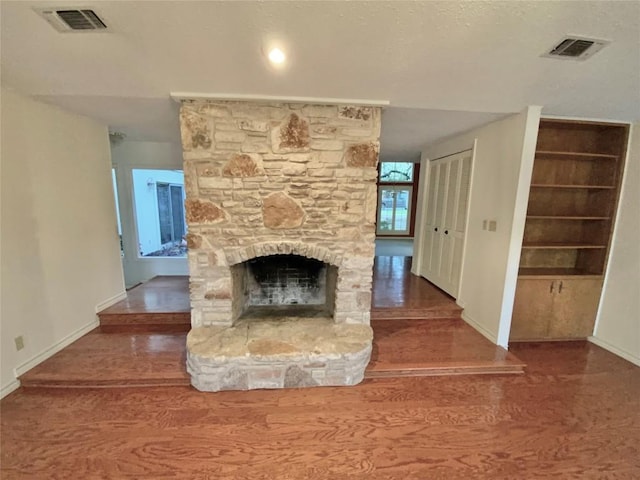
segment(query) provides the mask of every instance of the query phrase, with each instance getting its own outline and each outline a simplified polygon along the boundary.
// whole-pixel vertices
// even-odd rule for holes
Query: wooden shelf
[[[608,246],[600,244],[594,244],[574,242],[530,242],[528,243],[523,243],[522,248],[525,249],[604,249]]]
[[[521,277],[532,278],[545,277],[574,277],[572,276],[581,277],[601,277],[601,275],[595,274],[579,268],[571,268],[535,267],[523,267],[519,269],[518,276]]]
[[[555,215],[527,215],[526,219],[539,220],[573,220],[582,221],[580,220],[597,221],[610,220],[610,216],[577,216]]]
[[[562,189],[609,189],[611,190],[617,188],[612,185],[590,185],[568,184],[531,184],[531,188],[539,188]]]
[[[601,290],[615,213],[617,197],[628,135],[628,127],[620,124],[541,119],[539,127],[518,276],[511,326],[511,340],[528,338],[549,339],[585,338],[592,334]]]
[[[600,153],[582,152],[560,151],[556,151],[538,150],[536,153],[536,158],[546,158],[558,160],[617,160],[618,155]]]

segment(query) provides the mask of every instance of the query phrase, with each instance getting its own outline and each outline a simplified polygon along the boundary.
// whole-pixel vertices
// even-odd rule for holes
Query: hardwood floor
[[[492,344],[474,329],[459,319],[395,320],[376,320],[372,322],[374,333],[374,343],[371,361],[365,373],[366,378],[409,376],[476,374],[522,373],[526,364],[511,353]]]
[[[177,386],[189,386],[190,382],[186,369],[186,333],[103,333],[97,328],[21,376],[20,380],[23,387],[63,387],[68,388],[152,386],[172,385]]]
[[[191,383],[186,371],[186,334],[182,333],[109,333],[105,334],[96,329],[78,340],[20,377],[22,387],[63,387],[68,388],[151,386],[166,385],[187,386]],[[365,373],[366,378],[405,376],[455,375],[462,374],[521,374],[526,365],[514,355],[492,344],[460,319],[418,320],[373,321],[374,342],[371,362]]]
[[[71,388],[151,386],[167,385],[188,386],[190,382],[186,370],[185,334],[190,329],[189,310],[188,277],[158,277],[129,291],[127,299],[99,313],[101,326],[20,377],[23,387]],[[514,355],[492,344],[459,318],[460,309],[451,298],[425,280],[410,274],[410,257],[377,257],[374,270],[373,313],[379,312],[382,319],[372,321],[374,342],[371,362],[366,371],[365,378],[473,374],[520,374],[526,365]]]
[[[188,387],[168,387],[117,389],[21,389],[1,400],[0,476],[3,480],[24,479],[354,479],[640,479],[640,369],[592,344],[580,342],[567,344],[517,344],[513,350],[529,365],[525,375],[469,376],[370,379],[355,387],[281,390],[202,394]]]
[[[188,332],[190,328],[190,314],[189,281],[187,276],[158,276],[129,290],[125,299],[99,313],[101,329],[104,333],[129,332]]]
[[[130,290],[126,299],[106,309],[99,313],[101,327],[103,332],[187,332],[190,326],[189,283],[187,276],[159,276]],[[376,258],[373,274],[372,305],[372,319],[415,319],[438,318],[459,318],[462,310],[451,297],[424,279],[410,274],[411,258],[398,256],[381,256]]]
[[[375,259],[373,278],[372,299],[372,309],[371,316],[372,320],[394,319],[459,318],[462,310],[451,297],[424,279],[411,274],[411,257],[389,256],[382,256]]]

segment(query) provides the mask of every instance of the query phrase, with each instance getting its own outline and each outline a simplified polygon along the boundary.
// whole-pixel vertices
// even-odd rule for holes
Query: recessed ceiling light
[[[273,48],[268,52],[268,57],[271,63],[275,65],[280,65],[284,63],[286,59],[286,56],[284,52],[278,48]]]

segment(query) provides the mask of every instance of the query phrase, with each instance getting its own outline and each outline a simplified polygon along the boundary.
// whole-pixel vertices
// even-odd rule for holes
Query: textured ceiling
[[[150,1],[64,1],[54,2],[1,1],[1,48],[2,84],[103,121],[115,129],[125,130],[130,138],[175,141],[178,137],[175,106],[167,97],[171,91],[390,100],[392,106],[384,115],[383,151],[408,154],[424,137],[424,142],[487,122],[498,115],[520,111],[528,104],[543,105],[543,114],[635,121],[640,119],[640,1],[459,2],[455,1],[228,2]],[[44,6],[93,6],[113,29],[112,33],[58,34],[31,7]],[[566,33],[612,40],[611,44],[586,62],[562,61],[539,57]],[[286,69],[277,72],[267,65],[260,50],[274,40],[283,43],[291,59]]]

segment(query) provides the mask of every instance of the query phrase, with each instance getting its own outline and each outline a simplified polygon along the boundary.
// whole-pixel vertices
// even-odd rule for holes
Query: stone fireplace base
[[[241,390],[320,386],[339,386],[354,385],[362,381],[371,355],[373,332],[367,324],[336,324],[331,318],[288,318],[253,321],[249,318],[238,321],[235,326],[213,326],[192,328],[187,337],[187,367],[193,387],[203,391]]]

